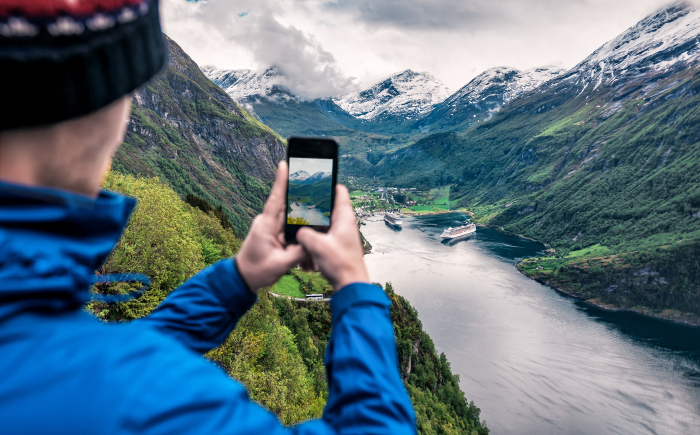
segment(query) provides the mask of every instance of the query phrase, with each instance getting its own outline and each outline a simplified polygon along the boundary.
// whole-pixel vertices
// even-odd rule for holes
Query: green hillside
[[[374,171],[387,184],[410,187],[428,187],[451,184],[450,201],[452,208],[465,207],[475,213],[479,221],[550,244],[556,250],[560,268],[536,269],[538,278],[559,286],[565,285],[573,294],[619,306],[662,313],[666,309],[676,310],[673,316],[692,317],[700,314],[699,294],[700,276],[695,271],[695,257],[680,253],[695,252],[700,236],[700,177],[697,170],[700,159],[700,72],[693,67],[670,74],[648,77],[635,83],[628,82],[575,95],[562,84],[545,92],[533,93],[513,101],[490,120],[462,133],[443,133],[429,136],[383,160]],[[573,257],[569,254],[594,245],[605,247],[582,256]],[[595,267],[584,259],[604,257]],[[593,269],[601,267],[606,270],[605,279]],[[615,261],[608,261],[613,255],[622,255]]]
[[[224,226],[215,209],[203,199],[196,199],[196,208],[181,200],[173,189],[156,178],[134,177],[113,172],[105,179],[104,188],[136,197],[139,201],[123,236],[99,273],[145,273],[152,279],[152,285],[142,298],[124,303],[90,302],[84,309],[103,321],[129,321],[149,314],[177,287],[205,266],[235,254],[240,247],[240,239]],[[252,399],[274,412],[284,424],[290,425],[321,416],[328,394],[323,358],[331,330],[331,311],[328,303],[318,302],[301,304],[282,298],[275,298],[263,290],[258,293],[259,301],[240,321],[235,329],[222,345],[205,356],[247,387]],[[480,411],[473,402],[468,403],[459,385],[459,377],[451,372],[450,365],[444,354],[438,355],[430,338],[423,330],[416,311],[387,284],[386,291],[392,301],[391,314],[397,338],[400,370],[416,411],[419,433],[423,435],[489,434],[487,427],[479,421]],[[330,285],[317,273],[306,273],[295,269],[272,290],[295,283],[295,291],[329,293]],[[130,289],[126,283],[92,289],[102,293],[119,293]]]

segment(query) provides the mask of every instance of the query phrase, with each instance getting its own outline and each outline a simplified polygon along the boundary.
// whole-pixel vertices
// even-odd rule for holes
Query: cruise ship
[[[394,226],[401,228],[402,226],[402,222],[399,216],[393,213],[389,212],[387,212],[384,216],[384,220],[388,223]]]
[[[455,239],[461,237],[466,236],[475,232],[476,230],[476,225],[473,223],[466,222],[465,225],[458,227],[454,228],[450,227],[444,230],[441,236],[442,239]]]

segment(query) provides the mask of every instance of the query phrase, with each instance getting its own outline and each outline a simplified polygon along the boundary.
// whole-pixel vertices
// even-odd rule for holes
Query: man
[[[284,246],[283,237],[287,167],[281,162],[273,189],[261,215],[255,218],[238,256],[208,267],[173,292],[152,315],[129,324],[109,325],[98,321],[83,311],[96,270],[115,246],[136,201],[99,189],[106,168],[123,138],[131,104],[127,95],[162,69],[165,57],[156,0],[0,0],[0,69],[3,81],[3,111],[0,117],[0,381],[0,431],[4,434],[160,433],[225,434],[392,434],[415,433],[415,417],[398,371],[394,337],[389,314],[390,301],[379,287],[370,285],[347,190],[339,186],[330,232],[324,235],[305,228],[297,234],[301,245]],[[220,345],[256,299],[256,291],[277,281],[292,266],[301,263],[315,263],[337,291],[332,300],[333,330],[325,355],[330,395],[322,419],[285,429],[271,413],[251,401],[243,387],[200,355]]]

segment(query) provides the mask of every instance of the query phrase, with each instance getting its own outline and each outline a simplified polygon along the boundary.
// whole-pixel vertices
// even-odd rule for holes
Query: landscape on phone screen
[[[287,223],[301,225],[315,225],[330,226],[330,216],[332,185],[332,176],[333,160],[318,158],[299,158],[291,157],[289,161],[289,179],[287,213]]]

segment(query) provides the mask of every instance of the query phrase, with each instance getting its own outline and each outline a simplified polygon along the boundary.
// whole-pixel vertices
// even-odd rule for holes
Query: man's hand
[[[249,232],[236,259],[238,269],[244,280],[254,292],[278,281],[292,266],[308,261],[307,254],[300,245],[292,245],[285,247],[284,234],[284,229],[286,213],[286,191],[288,172],[287,164],[283,161],[279,165],[275,182],[262,214],[257,216],[253,221]]]
[[[364,261],[362,247],[358,227],[352,209],[348,189],[338,184],[336,191],[335,203],[331,219],[331,227],[327,234],[320,233],[306,227],[299,230],[297,234],[297,239],[304,248],[311,256],[313,261],[333,286],[336,291],[351,283],[360,282],[369,282],[369,276]]]

